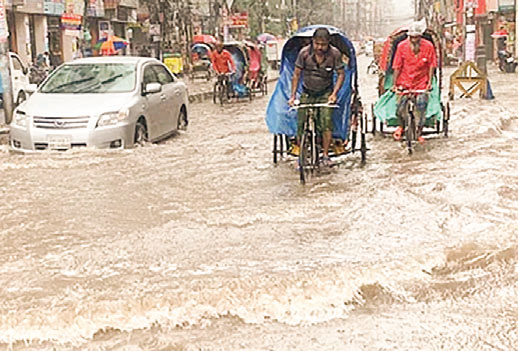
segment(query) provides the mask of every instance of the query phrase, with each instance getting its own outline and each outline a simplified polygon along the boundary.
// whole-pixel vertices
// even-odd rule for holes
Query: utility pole
[[[518,20],[518,1],[515,1],[515,41],[515,47],[514,56],[516,57],[518,54],[518,26],[516,25]]]
[[[10,124],[13,112],[13,98],[11,88],[10,65],[8,39],[8,30],[5,7],[5,0],[0,0],[0,75],[2,84],[3,96],[2,95],[4,114],[4,124]],[[0,118],[0,125],[2,122]]]

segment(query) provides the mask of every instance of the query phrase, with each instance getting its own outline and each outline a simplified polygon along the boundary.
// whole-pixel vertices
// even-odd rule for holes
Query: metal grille
[[[87,128],[89,120],[89,116],[71,117],[40,117],[34,116],[33,119],[34,126],[37,128],[54,129],[72,129]]]

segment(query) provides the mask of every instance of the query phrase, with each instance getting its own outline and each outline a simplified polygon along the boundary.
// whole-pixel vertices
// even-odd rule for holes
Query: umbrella
[[[276,37],[274,35],[267,33],[263,33],[257,36],[257,40],[262,43],[266,43],[268,41],[276,40]]]
[[[199,34],[201,35],[197,35],[193,36],[193,40],[192,38],[193,43],[197,43],[214,44],[217,42],[216,38],[211,35],[205,34]]]
[[[506,29],[501,29],[497,31],[496,31],[491,34],[491,37],[495,39],[507,37],[509,34]]]
[[[130,43],[126,39],[122,38],[113,35],[108,38],[104,38],[100,40],[95,44],[94,48],[101,51],[101,55],[106,56],[113,55],[117,55],[117,50],[124,49]]]
[[[122,38],[115,36],[110,36],[112,37],[100,39],[94,47],[99,50],[100,50],[102,55],[116,55],[117,51],[126,47],[129,43],[128,41]]]

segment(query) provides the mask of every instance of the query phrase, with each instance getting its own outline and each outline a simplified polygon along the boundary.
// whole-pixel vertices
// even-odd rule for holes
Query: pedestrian
[[[426,111],[428,104],[429,92],[432,88],[432,80],[437,64],[435,49],[432,43],[427,40],[422,38],[425,28],[420,22],[413,22],[407,33],[408,37],[397,45],[395,56],[392,66],[394,73],[393,77],[394,83],[392,90],[396,92],[404,90],[427,90],[427,92],[417,94],[415,115],[418,121],[418,131],[417,129],[418,140],[420,144],[424,143],[422,132],[426,118]],[[395,140],[401,140],[404,129],[404,123],[409,99],[409,95],[397,94],[397,110],[398,126],[393,135]]]
[[[291,96],[288,102],[290,106],[294,105],[301,75],[303,73],[303,92],[300,97],[300,103],[305,104],[324,103],[335,104],[337,101],[337,95],[345,79],[345,69],[342,60],[342,54],[338,49],[330,45],[331,36],[327,28],[321,27],[315,30],[311,43],[301,49],[295,62],[295,67],[292,79],[292,88]],[[332,166],[333,164],[328,155],[329,148],[331,144],[332,138],[333,123],[332,119],[333,109],[329,107],[322,107],[318,116],[316,123],[323,137],[323,146],[322,150],[323,154],[322,163],[325,166]],[[306,114],[306,110],[300,109],[298,112],[298,120],[297,137],[299,141],[302,134]],[[294,156],[300,153],[298,143],[290,151]],[[335,85],[333,81],[334,72],[338,73]]]
[[[43,80],[47,77],[48,72],[48,68],[46,64],[44,55],[39,53],[34,63],[30,68],[29,79],[30,83],[33,84],[40,85]]]

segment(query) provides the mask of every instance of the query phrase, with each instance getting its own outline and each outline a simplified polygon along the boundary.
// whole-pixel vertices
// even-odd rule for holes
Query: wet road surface
[[[410,157],[403,145],[378,135],[369,137],[368,163],[362,167],[357,153],[331,172],[312,179],[306,186],[300,186],[293,159],[287,158],[275,166],[272,162],[272,139],[264,122],[267,97],[222,108],[211,103],[193,104],[189,129],[161,143],[122,152],[91,150],[30,155],[11,155],[4,146],[0,150],[0,242],[0,348],[8,350],[406,350],[512,350],[518,342],[517,208],[518,204],[518,121],[509,86],[518,87],[518,78],[492,72],[492,84],[497,100],[455,100],[452,104],[451,136],[431,138]],[[362,74],[369,60],[360,56],[361,92],[366,106],[376,100],[375,76]]]

